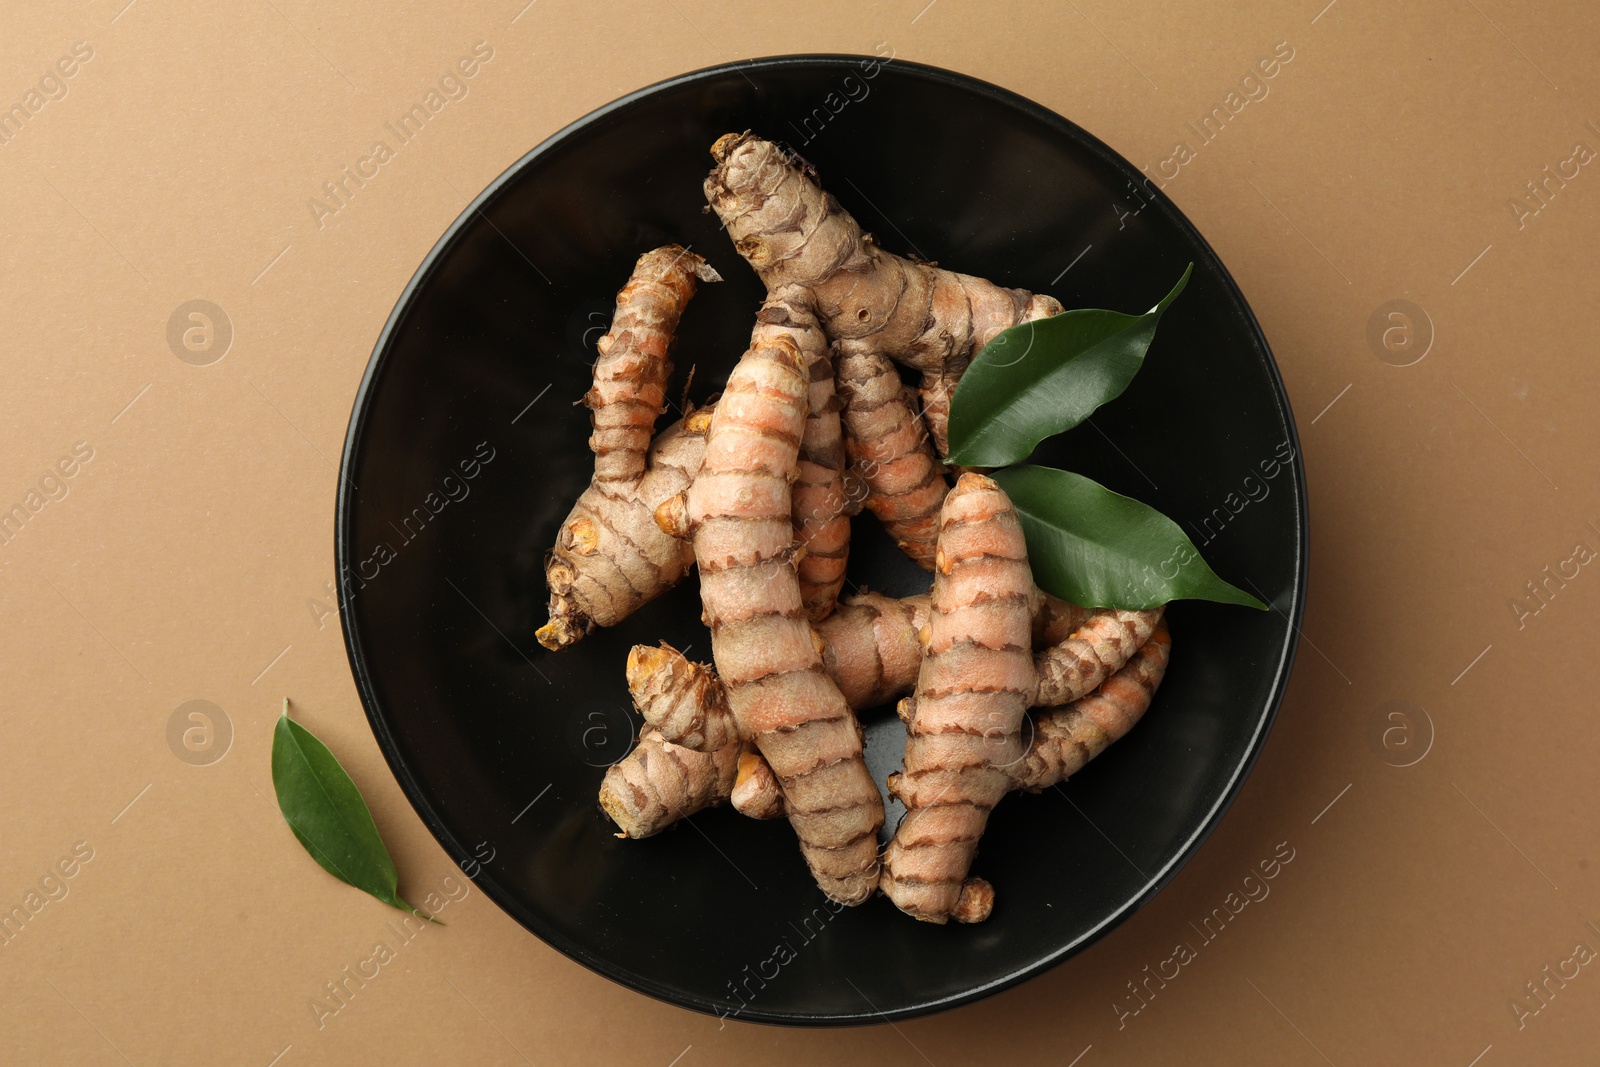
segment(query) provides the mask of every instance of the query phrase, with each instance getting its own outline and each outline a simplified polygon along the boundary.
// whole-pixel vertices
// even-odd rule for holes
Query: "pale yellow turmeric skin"
[[[720,685],[708,666],[691,662],[669,647],[640,646],[634,648],[627,663],[630,690],[636,707],[648,722],[634,751],[607,771],[600,790],[600,804],[627,837],[647,837],[705,808],[729,801],[743,814],[758,819],[777,818],[785,813],[780,786],[763,758],[739,738]],[[694,744],[692,748],[669,739],[674,730]],[[650,723],[659,718],[665,729]]]
[[[672,245],[641,255],[632,276],[619,294],[611,329],[600,340],[592,387],[582,400],[592,411],[595,477],[565,519],[545,566],[550,593],[549,622],[536,633],[541,644],[553,651],[577,642],[595,626],[612,626],[678,582],[693,560],[688,546],[660,531],[652,512],[665,499],[683,490],[698,469],[710,418],[691,415],[651,445],[653,429],[666,401],[666,384],[672,370],[667,350],[697,281],[717,281],[717,275],[701,257]]]
[[[770,142],[746,132],[723,135],[710,150],[716,164],[703,186],[708,200],[740,252],[771,289],[793,284],[810,288],[824,329],[834,341],[858,343],[922,372],[922,408],[940,456],[946,455],[949,401],[958,380],[977,352],[1007,327],[1059,313],[1063,309],[1055,298],[1013,289],[885,252],[818,183],[815,169]]]
[[[626,676],[632,701],[649,726],[669,742],[700,751],[711,752],[740,740],[735,721],[727,703],[723,686],[709,666],[691,661],[663,641],[659,646],[635,645],[628,656]]]
[[[910,691],[922,657],[916,634],[927,618],[927,594],[901,599],[867,593],[844,599],[834,613],[816,627],[823,668],[836,683],[854,711],[878,706]],[[673,743],[709,752],[740,738],[720,680],[709,666],[692,662],[665,642],[657,646],[636,645],[628,655],[627,680],[632,701],[648,724]]]

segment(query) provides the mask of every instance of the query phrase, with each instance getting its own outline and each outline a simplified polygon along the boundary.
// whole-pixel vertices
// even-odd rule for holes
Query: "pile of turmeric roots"
[[[952,476],[941,462],[951,395],[974,354],[1005,328],[1062,311],[1057,301],[884,252],[818,183],[814,168],[747,132],[719,138],[704,191],[737,249],[768,287],[747,348],[719,398],[655,434],[667,397],[670,341],[698,283],[719,280],[703,258],[675,245],[644,253],[620,294],[584,402],[592,412],[595,477],[563,523],[546,565],[551,615],[538,640],[556,650],[623,619],[697,568],[715,668],[691,662],[669,645],[634,647],[625,666],[631,695],[647,725],[634,752],[606,771],[599,803],[625,836],[639,839],[724,800],[752,818],[788,817],[818,886],[833,900],[856,905],[880,889],[902,910],[927,922],[982,921],[993,907],[994,889],[968,872],[990,811],[1011,789],[1041,790],[1061,781],[1130,729],[1147,707],[1165,672],[1170,644],[1160,611],[1085,610],[1035,587],[1018,518],[1000,486],[977,471]],[[899,599],[868,592],[842,598],[852,516],[864,506],[933,578],[931,592]],[[907,812],[881,855],[882,797],[863,760],[863,734],[855,713],[897,700],[907,731],[903,769],[887,783]],[[896,363],[921,373],[917,389],[904,385]]]

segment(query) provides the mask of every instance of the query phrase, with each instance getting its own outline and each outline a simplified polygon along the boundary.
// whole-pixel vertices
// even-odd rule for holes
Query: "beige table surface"
[[[0,127],[1,508],[23,507],[0,543],[1,911],[38,906],[0,946],[0,1063],[507,1063],[1066,1063],[1529,1064],[1594,1062],[1600,1033],[1600,891],[1593,678],[1600,582],[1594,302],[1600,208],[1600,77],[1593,68],[1600,21],[1592,5],[1511,0],[1353,0],[1121,6],[1104,0],[1028,5],[951,0],[740,6],[693,0],[601,7],[555,0],[385,5],[94,0],[66,5],[10,4],[0,36],[0,96],[27,116]],[[1232,269],[1273,344],[1298,416],[1311,492],[1311,587],[1301,655],[1278,722],[1235,806],[1173,884],[1111,936],[1048,975],[976,1006],[901,1025],[813,1033],[715,1021],[630,993],[546,948],[473,889],[334,1016],[318,1019],[310,1001],[371,951],[393,913],[321,873],[290,837],[270,797],[269,736],[283,694],[343,758],[367,794],[413,895],[443,893],[454,870],[391,778],[359,708],[329,595],[335,468],[355,389],[381,325],[422,256],[478,190],[543,136],[620,94],[689,69],[772,53],[873,50],[960,70],[1021,92],[1070,117],[1155,174]],[[306,201],[480,41],[493,54],[457,99],[320,228]],[[1278,848],[1294,860],[1179,976],[1142,1001],[1128,989]],[[169,741],[169,721],[191,699],[215,704],[213,749]],[[214,303],[213,334],[169,345],[168,320],[193,299]],[[1250,98],[1209,144],[1190,127],[1237,89]],[[1271,81],[1240,84],[1274,50],[1293,54]]]

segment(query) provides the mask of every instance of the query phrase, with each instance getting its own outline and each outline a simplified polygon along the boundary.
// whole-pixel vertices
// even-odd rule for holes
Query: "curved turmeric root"
[[[1021,526],[1008,498],[994,481],[980,474],[964,473],[944,503],[925,656],[914,696],[902,701],[902,716],[908,723],[903,772],[890,778],[890,789],[908,809],[885,853],[881,889],[900,909],[921,920],[942,924],[958,912],[968,871],[991,809],[1014,786],[1013,771],[1024,755],[1019,728],[1036,688],[1031,642],[1034,589]]]
[[[738,741],[708,754],[666,742],[657,731],[646,728],[632,753],[607,770],[599,792],[599,805],[621,830],[619,835],[637,840],[657,834],[675,822],[728,800],[744,816],[763,820],[781,817],[786,813],[781,788],[763,757]]]
[[[846,445],[853,468],[868,491],[864,502],[902,549],[923,568],[932,570],[939,525],[939,509],[950,487],[922,419],[917,415],[908,390],[886,355],[860,342],[835,344],[833,352],[843,409]]]
[[[593,385],[582,401],[593,411],[590,445],[595,454],[595,477],[566,518],[546,562],[550,619],[537,633],[540,643],[553,651],[577,642],[595,625],[612,626],[680,580],[692,561],[688,546],[657,529],[652,514],[659,502],[682,490],[697,467],[709,418],[687,417],[677,435],[650,445],[654,425],[664,405],[666,383],[671,371],[667,349],[697,280],[716,281],[719,277],[702,258],[675,245],[641,255],[629,280],[619,294],[610,331],[600,340]]]
[[[771,289],[794,283],[812,289],[824,330],[835,340],[858,342],[922,372],[923,409],[941,456],[946,454],[949,396],[976,352],[1010,325],[1059,313],[1063,307],[1053,298],[1001,286],[885,252],[817,182],[815,169],[769,142],[747,132],[723,135],[710,150],[716,164],[705,182],[705,194],[741,253]]]
[[[790,337],[756,339],[731,374],[710,429],[705,460],[687,495],[687,516],[699,573],[704,618],[712,633],[713,656],[741,736],[753,741],[776,775],[805,858],[824,894],[844,904],[860,903],[870,895],[878,881],[876,833],[884,818],[881,799],[864,763],[861,729],[837,685],[826,675],[805,611],[792,559],[793,535],[790,488],[807,415],[809,383],[802,355]]]
[[[1065,706],[1034,714],[1035,735],[1029,751],[1018,767],[1016,786],[1036,793],[1069,777],[1113,742],[1124,736],[1148,708],[1165,674],[1170,655],[1170,636],[1164,620],[1158,623],[1150,640],[1122,668],[1099,685],[1095,691]]]
[[[633,752],[606,770],[599,793],[599,804],[627,838],[649,837],[674,822],[728,799],[734,787],[741,745],[733,744],[709,754],[666,743],[657,731],[646,728]]]
[[[1070,703],[1091,692],[1148,642],[1165,609],[1139,611],[1107,610],[1095,612],[1066,639],[1036,656],[1038,691],[1033,702],[1035,706],[1052,707]]]
[[[1040,590],[1040,605],[1035,613],[1033,639],[1035,649],[1047,649],[1067,639],[1096,614],[1095,609],[1087,609],[1049,594]],[[1036,656],[1036,670],[1039,663]]]
[[[791,338],[802,355],[809,380],[808,412],[798,453],[797,478],[792,487],[792,516],[795,535],[802,551],[798,558],[798,578],[807,615],[814,623],[829,617],[844,582],[850,535],[850,520],[844,488],[845,457],[834,372],[826,340],[805,289],[792,288],[771,293],[759,313],[751,343],[781,335]]]

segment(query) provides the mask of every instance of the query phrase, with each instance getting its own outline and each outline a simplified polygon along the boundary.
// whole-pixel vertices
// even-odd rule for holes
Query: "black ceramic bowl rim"
[[[1294,450],[1297,556],[1289,634],[1254,736],[1228,785],[1186,844],[1140,893],[1075,942],[1003,978],[953,996],[887,1011],[823,1016],[767,1015],[753,1010],[740,1014],[742,1020],[805,1026],[859,1025],[913,1018],[971,1003],[1029,980],[1088,948],[1148,903],[1185,866],[1221,820],[1255,764],[1280,707],[1298,650],[1308,571],[1308,504],[1300,443],[1287,393],[1267,340],[1231,274],[1202,235],[1164,194],[1149,188],[1200,255],[1210,260],[1237,305],[1260,352]],[[760,58],[704,68],[643,87],[591,112],[542,141],[493,180],[443,233],[409,281],[380,333],[355,398],[342,456],[335,517],[335,574],[345,573],[355,560],[352,532],[354,503],[348,490],[364,434],[369,396],[382,373],[389,344],[409,312],[414,295],[461,233],[517,174],[574,133],[616,115],[658,92],[729,73],[796,66],[854,64],[866,57],[842,54],[802,54]],[[407,797],[434,837],[462,870],[479,869],[472,879],[500,908],[543,941],[580,964],[636,992],[707,1014],[717,1015],[717,1006],[624,970],[556,932],[501,885],[487,868],[473,863],[473,855],[428,801],[402,756],[379,706],[345,586],[338,582],[341,627],[360,699],[380,749]],[[1144,184],[1142,172],[1093,135],[1058,114],[1014,92],[970,76],[896,58],[895,68],[976,94],[1039,121],[1138,184]]]

